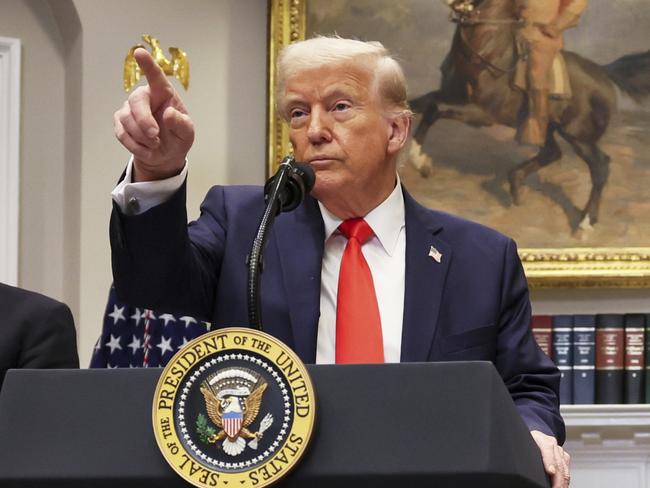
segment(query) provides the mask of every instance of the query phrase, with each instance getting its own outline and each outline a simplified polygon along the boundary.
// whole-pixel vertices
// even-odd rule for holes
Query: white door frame
[[[20,66],[21,46],[20,39],[0,37],[0,282],[17,286],[18,276],[19,212],[19,159],[20,137]]]

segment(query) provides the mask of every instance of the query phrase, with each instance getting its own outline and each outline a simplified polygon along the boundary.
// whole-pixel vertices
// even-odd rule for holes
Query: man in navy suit
[[[568,486],[569,457],[558,444],[564,441],[564,425],[559,413],[558,395],[559,372],[538,348],[529,329],[530,305],[526,280],[513,241],[489,228],[419,206],[400,184],[396,170],[398,157],[408,140],[410,116],[403,71],[380,44],[319,37],[289,46],[278,61],[278,108],[288,122],[296,159],[310,164],[317,176],[312,194],[296,211],[278,216],[264,258],[262,317],[265,330],[294,348],[305,362],[332,363],[338,357],[339,273],[349,239],[341,231],[343,223],[363,217],[372,235],[361,249],[374,284],[383,358],[386,362],[477,360],[493,361],[540,450],[554,486]],[[133,304],[194,315],[211,321],[215,327],[247,324],[246,257],[265,204],[261,187],[213,187],[203,201],[200,218],[186,226],[185,195],[186,157],[194,138],[194,128],[181,99],[145,50],[137,50],[134,54],[149,83],[135,90],[114,117],[116,137],[133,155],[122,180],[113,193],[114,209],[110,223],[115,285],[120,297]]]

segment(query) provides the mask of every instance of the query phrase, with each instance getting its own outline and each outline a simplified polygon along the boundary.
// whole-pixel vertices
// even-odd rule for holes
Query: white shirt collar
[[[399,174],[396,178],[397,182],[395,188],[391,193],[383,202],[368,213],[364,218],[375,234],[380,243],[388,255],[391,256],[395,250],[401,230],[405,225],[405,211],[403,194]],[[326,242],[338,229],[343,220],[332,214],[319,200],[318,202],[324,223],[325,235]]]

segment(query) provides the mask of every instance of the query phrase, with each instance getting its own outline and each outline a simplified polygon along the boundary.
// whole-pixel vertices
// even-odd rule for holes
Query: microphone
[[[262,327],[261,319],[260,276],[262,269],[262,257],[266,244],[267,232],[273,224],[276,216],[283,212],[294,210],[304,199],[314,186],[315,176],[313,169],[305,164],[296,163],[292,156],[287,156],[282,161],[279,169],[274,176],[267,181],[264,188],[264,195],[266,207],[255,236],[250,253],[247,258],[248,271],[247,288],[247,298],[249,325],[261,331]]]
[[[278,206],[275,213],[277,215],[283,212],[288,212],[294,210],[303,201],[305,196],[312,190],[315,182],[315,174],[313,170],[309,165],[301,163],[296,163],[292,156],[287,156],[283,160],[277,173],[267,180],[264,188],[265,202],[268,205],[273,199],[273,195],[276,195]]]

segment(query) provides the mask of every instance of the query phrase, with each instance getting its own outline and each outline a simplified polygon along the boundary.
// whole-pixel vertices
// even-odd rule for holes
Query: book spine
[[[596,404],[616,404],[623,403],[624,393],[624,314],[597,314],[596,319]]]
[[[573,350],[574,346],[573,341],[573,317],[569,315],[557,315],[552,318],[553,338],[552,336],[553,350],[553,356],[555,363],[560,371],[561,376],[560,385],[560,403],[566,405],[573,403]]]
[[[574,315],[574,322],[573,386],[573,398],[574,404],[593,404],[595,400],[595,315]]]
[[[531,329],[534,337],[539,347],[549,358],[553,359],[552,336],[552,317],[548,315],[533,315],[531,323]]]
[[[644,356],[645,328],[645,316],[642,314],[625,314],[625,354],[624,363],[625,367],[624,380],[624,397],[625,403],[631,404],[644,403],[644,375],[645,371]]]

